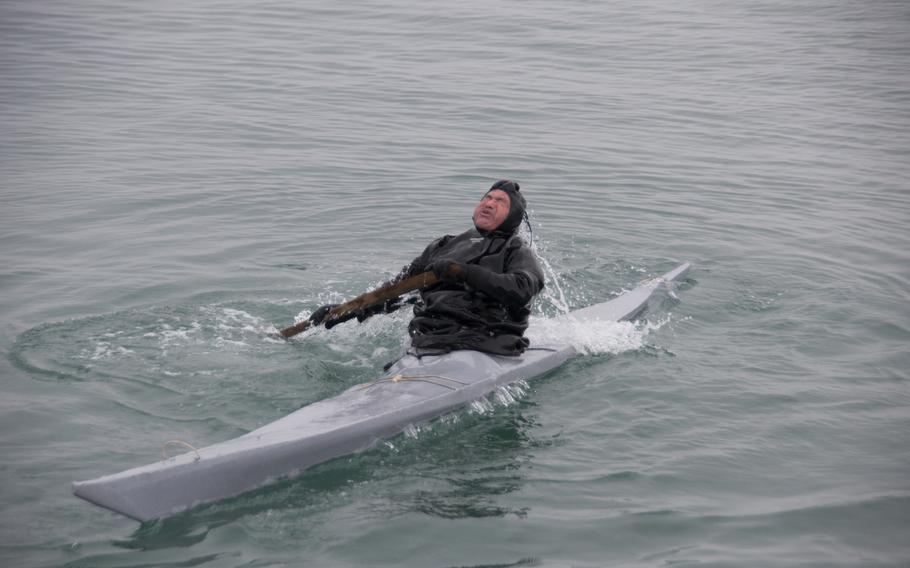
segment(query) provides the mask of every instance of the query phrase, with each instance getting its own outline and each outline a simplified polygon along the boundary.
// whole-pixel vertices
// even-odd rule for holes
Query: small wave
[[[160,376],[175,377],[225,368],[229,362],[224,356],[231,356],[240,369],[247,363],[260,359],[263,343],[280,342],[271,323],[244,310],[218,304],[196,306],[173,306],[131,310],[40,325],[19,335],[9,355],[14,364],[38,377],[68,380],[86,380],[119,378],[158,382]]]

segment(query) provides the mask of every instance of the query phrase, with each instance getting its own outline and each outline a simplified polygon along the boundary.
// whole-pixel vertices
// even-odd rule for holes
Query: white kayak
[[[335,458],[369,449],[382,440],[399,434],[410,425],[428,421],[483,397],[498,387],[545,374],[575,355],[577,351],[570,345],[534,345],[519,357],[500,356],[465,350],[439,355],[405,355],[376,381],[355,386],[334,397],[308,405],[285,417],[237,438],[143,466],[91,480],[72,483],[75,495],[95,504],[140,521],[147,521],[172,515],[199,505],[238,495],[280,480],[296,476],[309,467]],[[580,309],[562,317],[584,322],[629,320],[639,314],[656,291],[667,283],[684,279],[689,269],[686,263],[607,302]]]

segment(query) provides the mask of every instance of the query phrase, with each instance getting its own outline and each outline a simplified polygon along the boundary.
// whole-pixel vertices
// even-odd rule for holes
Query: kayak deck
[[[241,494],[284,478],[295,476],[307,468],[334,458],[365,450],[417,423],[428,421],[480,398],[503,385],[540,376],[556,368],[577,353],[571,345],[540,345],[529,349],[519,357],[499,356],[464,350],[438,355],[405,355],[376,381],[354,386],[334,397],[308,405],[280,419],[237,438],[147,465],[91,480],[73,483],[74,494],[85,500],[140,521],[146,521],[171,515],[202,504]],[[631,319],[643,310],[652,294],[665,282],[683,280],[690,266],[685,264],[659,278],[650,280],[610,301],[585,308],[560,317],[588,321],[617,321]]]

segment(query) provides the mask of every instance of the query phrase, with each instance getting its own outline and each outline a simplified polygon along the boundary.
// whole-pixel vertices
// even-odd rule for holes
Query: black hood
[[[525,216],[526,208],[526,202],[523,196],[520,192],[520,187],[517,182],[510,180],[499,180],[491,186],[491,187],[485,194],[497,189],[503,191],[509,195],[510,201],[510,208],[509,213],[503,223],[492,232],[492,234],[499,234],[512,235],[516,233],[522,222]],[[477,230],[483,234],[487,233],[479,229]]]

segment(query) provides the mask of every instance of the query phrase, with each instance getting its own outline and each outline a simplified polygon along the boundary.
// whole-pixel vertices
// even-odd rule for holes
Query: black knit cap
[[[514,234],[522,223],[526,209],[526,200],[520,192],[520,187],[517,181],[503,179],[494,183],[486,193],[495,190],[501,190],[508,194],[510,198],[510,210],[508,215],[501,225],[494,232],[502,232],[510,234]]]

